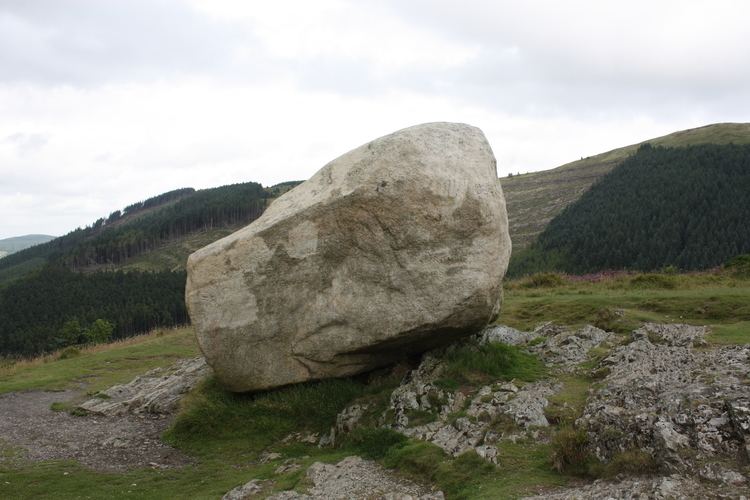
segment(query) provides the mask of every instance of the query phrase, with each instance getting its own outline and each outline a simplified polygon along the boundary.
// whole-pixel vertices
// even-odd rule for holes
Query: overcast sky
[[[443,1],[409,0],[378,1],[112,0],[0,0],[0,238],[29,233],[63,234],[133,202],[179,187],[202,188],[253,180],[265,185],[308,177],[333,158],[372,139],[407,126],[430,121],[459,121],[482,127],[495,152],[499,175],[552,168],[576,159],[671,132],[717,122],[750,122],[750,34],[750,1]]]

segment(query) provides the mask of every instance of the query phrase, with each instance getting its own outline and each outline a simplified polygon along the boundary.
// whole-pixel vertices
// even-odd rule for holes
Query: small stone
[[[243,485],[236,487],[225,494],[222,498],[222,500],[242,500],[259,494],[263,489],[263,484],[265,481],[254,479]]]

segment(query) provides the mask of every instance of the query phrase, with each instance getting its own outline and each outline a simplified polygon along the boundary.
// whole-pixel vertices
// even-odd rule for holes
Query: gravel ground
[[[129,416],[110,417],[88,416],[73,416],[65,412],[50,410],[51,403],[73,400],[78,394],[73,391],[52,392],[32,391],[0,395],[0,447],[10,447],[20,450],[24,458],[33,461],[56,460],[74,460],[93,469],[103,471],[120,471],[143,467],[166,468],[180,466],[190,463],[189,458],[177,450],[161,442],[160,436],[170,423],[170,419]]]

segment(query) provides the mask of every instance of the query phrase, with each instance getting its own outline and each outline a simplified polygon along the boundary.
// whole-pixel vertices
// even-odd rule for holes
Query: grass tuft
[[[498,379],[505,380],[519,379],[525,381],[535,381],[544,377],[546,373],[545,365],[535,356],[526,352],[518,346],[513,346],[500,343],[494,343],[481,346],[465,345],[448,351],[445,356],[446,366],[441,376],[435,383],[440,387],[454,391],[462,385],[474,385]]]
[[[560,429],[555,435],[552,440],[552,466],[556,471],[568,474],[584,476],[589,474],[589,470],[591,459],[588,449],[588,437],[584,430],[575,428],[571,426],[567,426]]]
[[[388,428],[366,427],[368,428],[358,428],[345,436],[339,446],[343,448],[351,449],[357,452],[357,454],[370,459],[376,460],[384,458],[392,449],[398,448],[406,444],[408,440],[404,435]]]

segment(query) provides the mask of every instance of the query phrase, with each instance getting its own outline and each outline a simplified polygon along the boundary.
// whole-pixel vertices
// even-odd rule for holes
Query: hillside
[[[736,256],[750,251],[750,145],[717,145],[709,144],[677,148],[653,147],[647,143],[601,179],[551,221],[531,246],[516,253],[508,274],[518,275],[547,270],[582,273],[613,269],[652,270],[670,266],[683,270],[705,269],[718,266]]]
[[[4,239],[0,239],[0,258],[5,256],[25,249],[38,244],[45,243],[55,238],[54,236],[35,234],[30,234],[21,236],[8,238]]]
[[[525,248],[543,231],[547,224],[567,206],[578,199],[599,179],[626,158],[636,152],[639,146],[645,143],[649,143],[655,146],[674,147],[682,147],[699,144],[750,144],[750,123],[721,123],[682,131],[649,140],[569,163],[554,169],[520,175],[501,179],[508,209],[511,237],[515,251]]]
[[[89,338],[95,324],[111,324],[111,337],[117,340],[157,327],[183,324],[188,321],[184,303],[185,263],[190,253],[244,226],[259,216],[273,199],[298,183],[290,182],[268,188],[249,182],[196,191],[191,188],[178,189],[128,206],[96,221],[86,228],[80,228],[54,240],[18,252],[0,260],[0,318],[0,355],[31,355],[84,341]]]

